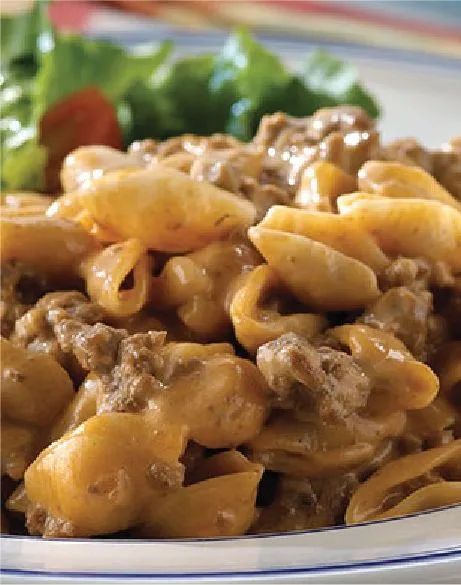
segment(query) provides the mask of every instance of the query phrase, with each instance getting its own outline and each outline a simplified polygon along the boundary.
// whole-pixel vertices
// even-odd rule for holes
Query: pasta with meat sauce
[[[80,147],[65,159],[61,175],[63,193],[56,197],[27,193],[7,193],[2,198],[1,373],[3,516],[12,532],[55,537],[91,537],[120,534],[135,538],[212,537],[295,530],[383,519],[461,502],[461,208],[459,139],[436,151],[428,151],[411,138],[383,146],[374,124],[360,108],[344,106],[319,111],[309,118],[293,118],[281,113],[265,116],[253,140],[245,144],[227,135],[195,136],[137,142],[124,153],[100,145]]]

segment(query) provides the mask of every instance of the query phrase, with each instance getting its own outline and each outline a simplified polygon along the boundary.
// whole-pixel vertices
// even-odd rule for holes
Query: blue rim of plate
[[[170,579],[181,579],[198,580],[206,578],[216,578],[265,577],[281,575],[325,574],[343,571],[353,572],[383,568],[416,565],[447,561],[461,561],[461,534],[460,542],[455,546],[408,555],[401,555],[366,561],[358,561],[351,563],[339,563],[292,568],[286,567],[237,571],[224,571],[165,573],[156,572],[150,573],[128,573],[94,572],[29,570],[0,568],[0,575],[6,575],[66,578],[123,579],[149,579],[153,580]],[[274,533],[255,535],[245,535],[238,537],[212,538],[193,538],[171,539],[173,543],[194,542],[200,543],[242,540],[253,540],[299,536],[322,532],[343,531],[366,526],[379,525],[387,523],[403,522],[416,517],[429,516],[435,512],[461,508],[461,503],[392,518],[359,523],[349,526],[345,525],[284,533]],[[164,544],[168,542],[164,539],[103,539],[77,538],[69,540],[53,538],[30,537],[15,535],[2,535],[1,540],[35,540],[41,542],[59,542],[64,545],[72,543],[97,543],[141,545],[160,543]]]
[[[239,571],[160,573],[119,573],[97,572],[48,571],[9,569],[0,569],[0,575],[7,575],[67,578],[122,579],[148,579],[152,580],[171,579],[187,579],[198,580],[206,578],[222,578],[231,577],[235,578],[246,577],[265,577],[281,575],[294,575],[335,573],[346,570],[353,572],[370,569],[424,564],[448,560],[461,560],[461,545],[448,549],[442,549],[437,551],[378,560],[352,563],[344,563],[311,567],[265,569],[248,571]]]

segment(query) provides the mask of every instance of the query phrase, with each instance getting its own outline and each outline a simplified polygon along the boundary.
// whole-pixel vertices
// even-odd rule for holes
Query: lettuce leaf
[[[131,54],[123,48],[107,41],[100,41],[90,40],[80,36],[66,35],[57,35],[53,49],[44,54],[41,68],[37,76],[34,99],[37,116],[41,115],[52,105],[67,96],[87,86],[98,86],[111,101],[116,104],[123,96],[134,82],[140,79],[146,79],[153,74],[158,66],[166,59],[172,48],[171,43],[164,43],[159,47],[144,55]]]
[[[183,130],[178,118],[174,113],[172,106],[158,92],[152,85],[152,83],[139,80],[130,88],[119,106],[119,120],[123,133],[125,145],[128,145],[134,141],[146,138],[164,138],[179,133]]]
[[[212,77],[210,81],[210,88],[214,95],[222,99],[226,96],[233,96],[233,102],[230,106],[224,130],[243,139],[250,139],[261,115],[266,112],[276,110],[280,101],[279,96],[283,93],[292,78],[278,57],[271,53],[259,43],[244,29],[239,29],[231,35],[220,53],[216,58]]]
[[[22,189],[31,190],[41,190],[44,185],[44,175],[47,159],[46,149],[38,143],[35,127],[30,126],[28,127],[21,127],[14,134],[10,133],[3,142],[2,147],[2,163],[1,167],[2,177],[2,184],[7,188],[13,190],[18,190]],[[2,119],[2,125],[6,122]]]
[[[231,101],[224,96],[216,96],[210,90],[210,81],[214,72],[215,60],[214,55],[205,54],[177,60],[167,67],[160,69],[156,77],[153,89],[158,99],[162,100],[169,112],[169,122],[163,132],[170,136],[174,134],[189,132],[199,134],[209,134],[223,130]]]

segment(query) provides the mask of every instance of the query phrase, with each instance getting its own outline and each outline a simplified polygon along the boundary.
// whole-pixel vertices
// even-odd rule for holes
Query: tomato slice
[[[44,114],[40,122],[40,143],[47,147],[48,153],[48,161],[45,173],[46,191],[55,192],[60,190],[60,180],[59,175],[63,160],[67,154],[79,146],[96,144],[122,148],[122,135],[114,107],[97,87],[88,87],[72,94],[54,105]]]

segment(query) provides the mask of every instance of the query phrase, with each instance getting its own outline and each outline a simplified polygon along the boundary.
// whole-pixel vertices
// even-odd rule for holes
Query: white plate
[[[349,527],[332,528],[293,534],[213,540],[147,541],[109,540],[50,540],[24,537],[4,537],[1,542],[3,583],[45,582],[98,583],[110,582],[123,583],[201,583],[205,582],[310,583],[455,583],[461,581],[461,505],[400,519]],[[357,64],[364,82],[376,94],[383,107],[382,128],[384,140],[413,135],[427,145],[434,147],[456,134],[461,134],[461,63],[454,60],[424,57],[416,54],[385,52],[355,47],[334,46],[330,48],[337,54]],[[301,67],[300,61],[312,48],[312,44],[285,40],[270,41],[269,45],[294,67]],[[179,52],[188,54],[218,49],[223,40],[216,35],[201,36],[183,35],[179,39]],[[148,40],[139,37],[129,38],[117,35],[118,41]]]
[[[4,582],[47,582],[51,580],[78,582],[97,582],[107,580],[117,583],[167,582],[190,583],[214,582],[305,583],[397,582],[404,583],[456,583],[461,575],[461,505],[404,518],[348,527],[330,528],[299,533],[228,539],[159,541],[101,540],[60,540],[17,537],[4,537],[2,547]]]

